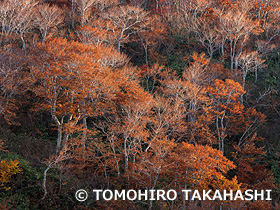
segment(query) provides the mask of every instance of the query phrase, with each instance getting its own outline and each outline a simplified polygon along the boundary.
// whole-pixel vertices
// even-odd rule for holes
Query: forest
[[[237,210],[241,209],[256,210],[280,210],[280,0],[0,0],[0,206],[0,210],[17,209],[21,210],[32,209],[58,210],[71,209],[79,210],[96,209],[124,209]],[[203,190],[271,190],[272,201],[261,200],[249,201],[239,199],[232,201],[185,200],[180,192],[177,200],[96,200],[91,193],[94,189],[129,190],[175,190],[179,192],[184,189]],[[86,201],[80,202],[75,199],[75,192],[82,188],[90,195]]]

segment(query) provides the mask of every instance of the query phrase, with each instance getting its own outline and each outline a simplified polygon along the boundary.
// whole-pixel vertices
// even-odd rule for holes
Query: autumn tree
[[[203,17],[210,5],[210,1],[204,0],[203,1],[197,0],[186,1],[172,0],[166,0],[164,1],[158,1],[163,5],[165,5],[165,9],[166,8],[162,14],[165,17],[170,21],[172,28],[172,30],[174,30],[178,32],[177,30],[182,31],[182,33],[186,33],[186,37],[188,37],[192,31],[193,25],[193,23],[196,23],[198,17],[201,16]]]
[[[196,19],[196,20],[192,26],[193,29],[192,30],[194,31],[198,41],[200,42],[203,47],[205,47],[210,58],[211,60],[212,58],[214,53],[218,50],[219,44],[219,36],[217,30],[215,30],[216,25],[215,27],[216,22],[215,18],[217,18],[213,15],[210,15],[206,16],[206,15],[201,17]],[[211,22],[210,20],[211,17]]]
[[[144,49],[145,59],[146,65],[148,65],[148,54],[150,47],[151,49],[161,40],[159,39],[164,39],[164,35],[166,34],[166,26],[160,21],[159,17],[155,16],[152,16],[147,22],[145,27],[141,30],[138,30],[137,33],[140,39],[140,43],[141,43]],[[154,22],[155,22],[159,23],[155,25]]]
[[[236,168],[232,161],[227,160],[227,158],[223,156],[222,152],[214,149],[209,146],[195,145],[184,143],[177,143],[165,137],[163,138],[154,139],[145,152],[141,153],[137,155],[132,173],[132,182],[142,188],[157,189],[159,185],[164,187],[160,189],[176,189],[178,193],[183,189],[194,189],[203,190],[213,187],[216,189],[227,189],[236,190],[240,189],[240,184],[238,184],[236,177],[231,180],[226,177],[228,170]],[[185,200],[183,194],[179,193],[180,200],[170,201],[175,207],[185,209],[187,205],[190,206],[195,206],[202,205],[193,201],[189,202]],[[149,200],[149,209],[153,208],[153,202]],[[207,205],[207,201],[202,204],[205,208]]]
[[[240,183],[242,183],[242,187],[249,189],[268,189],[275,190],[275,182],[270,170],[266,168],[266,163],[263,161],[266,154],[263,147],[259,147],[256,145],[264,139],[257,136],[256,132],[246,139],[246,141],[242,141],[237,144],[233,145],[235,152],[233,152],[233,156],[235,160],[236,166],[236,174]],[[249,208],[256,208],[256,206],[261,206],[271,208],[271,203],[269,202],[258,200],[260,201],[252,202],[248,203]]]
[[[36,6],[37,2],[33,0],[23,0],[17,1],[13,0],[9,0],[7,1],[1,2],[0,20],[1,20],[2,35],[9,35],[14,32],[15,32],[19,35],[22,42],[22,48],[25,49],[26,45],[25,41],[24,34],[30,31],[34,26],[35,4]]]
[[[172,74],[168,75],[166,79],[163,81],[163,85],[166,87],[164,91],[167,97],[171,97],[174,101],[178,101],[181,105],[184,110],[184,114],[183,115],[185,127],[181,130],[180,138],[187,139],[188,142],[193,143],[198,142],[200,143],[205,142],[212,143],[215,141],[211,132],[209,128],[213,117],[211,114],[212,104],[211,99],[207,95],[207,85],[205,85],[211,81],[207,81],[206,75],[207,67],[209,60],[204,57],[204,54],[199,55],[194,53],[192,57],[194,61],[190,66],[184,70],[182,77],[178,79],[178,76],[171,76]]]
[[[239,65],[242,71],[242,80],[241,85],[242,83],[242,88],[245,89],[246,77],[247,76],[249,72],[254,72],[255,76],[255,82],[257,81],[258,75],[258,71],[264,67],[264,62],[266,61],[262,59],[260,54],[256,51],[250,52],[246,52],[245,50],[245,52],[241,54],[240,58]]]
[[[91,128],[87,127],[87,119],[99,116],[106,119],[106,127],[110,125],[111,132],[104,130],[111,147],[112,151],[117,153],[112,157],[117,157],[119,153],[124,155],[124,166],[125,172],[128,168],[130,159],[134,153],[131,153],[132,148],[137,147],[137,134],[141,137],[144,124],[140,117],[146,112],[141,110],[143,106],[149,99],[149,94],[144,92],[140,85],[134,82],[132,73],[130,67],[119,66],[113,63],[100,59],[101,51],[108,50],[103,46],[85,45],[74,41],[68,42],[64,39],[52,39],[43,44],[39,44],[35,51],[36,55],[31,67],[31,73],[33,85],[32,90],[44,103],[37,104],[42,108],[49,111],[57,127],[58,134],[57,139],[56,154],[48,163],[48,167],[45,173],[51,168],[55,167],[61,162],[67,161],[67,156],[62,155],[70,152],[72,159],[74,150],[66,148],[72,148],[74,144],[82,148],[79,155],[88,148],[86,141],[89,137]],[[99,124],[96,128],[103,129],[103,123]],[[78,133],[79,135],[76,139],[73,135]],[[112,142],[117,141],[117,146]],[[134,99],[135,102],[131,104]],[[115,123],[110,124],[111,121]]]
[[[279,2],[273,0],[262,2],[264,1],[256,1],[255,4],[256,5],[255,9],[256,13],[251,13],[256,15],[254,17],[261,21],[260,22],[261,27],[264,31],[265,39],[266,42],[270,42],[277,38],[277,35],[278,37],[280,32],[279,27],[280,14],[279,11]]]
[[[152,99],[150,95],[143,90],[138,84],[133,81],[125,80],[119,84],[122,90],[117,95],[115,103],[114,102],[115,111],[109,115],[108,114],[104,114],[105,122],[96,122],[96,126],[106,135],[108,143],[110,147],[111,152],[113,152],[118,171],[118,175],[121,175],[120,169],[120,164],[117,158],[120,154],[123,159],[123,165],[124,173],[128,173],[130,163],[135,161],[135,156],[138,152],[145,140],[148,136],[148,131],[145,130],[146,125],[148,122],[148,118],[149,112],[151,108],[151,103]],[[123,71],[123,78],[125,78],[125,74],[129,75],[128,72]]]
[[[27,89],[26,85],[28,78],[27,80],[25,69],[27,66],[28,59],[22,50],[18,49],[9,49],[3,50],[0,54],[1,58],[0,59],[0,116],[3,116],[5,120],[10,123],[13,122],[15,123],[16,112],[20,103],[17,103],[16,96],[23,94]],[[14,56],[12,52],[17,52],[17,57]]]
[[[114,7],[109,10],[104,14],[104,19],[109,21],[113,23],[112,24],[118,28],[119,32],[119,33],[116,40],[117,48],[118,52],[120,52],[121,45],[126,42],[127,42],[131,34],[133,34],[142,29],[142,27],[146,24],[147,18],[148,13],[141,8],[134,7],[130,6],[116,6],[118,7]]]
[[[237,82],[232,81],[234,80],[227,79],[223,81],[217,79],[217,80],[214,81],[214,87],[210,87],[209,89],[209,93],[213,96],[215,102],[214,103],[216,115],[216,130],[218,138],[219,150],[223,151],[224,153],[224,141],[226,137],[228,134],[228,127],[231,127],[232,125],[230,121],[227,121],[230,119],[229,115],[241,114],[243,109],[244,109],[243,105],[240,103],[239,99],[240,95],[245,93],[241,85]]]
[[[79,0],[81,1],[77,1],[77,7],[81,15],[81,26],[84,26],[87,20],[89,15],[90,15],[90,10],[93,5],[99,1],[97,0]]]
[[[42,106],[50,111],[53,119],[57,126],[58,131],[57,146],[56,153],[58,154],[61,148],[65,144],[71,133],[71,129],[82,119],[86,111],[92,110],[91,106],[86,105],[86,101],[94,98],[98,95],[93,88],[98,86],[98,80],[101,79],[96,73],[104,74],[99,71],[97,62],[99,55],[98,49],[91,46],[87,46],[79,43],[73,42],[68,43],[65,39],[54,39],[43,45],[39,45],[36,52],[40,54],[40,60],[36,55],[35,61],[32,67],[32,75],[34,84],[38,83],[40,84],[34,86],[34,91],[38,96],[43,98],[46,103]],[[94,75],[95,80],[90,80],[89,78],[93,78]]]
[[[39,28],[42,38],[42,43],[44,43],[48,33],[49,33],[51,29],[58,27],[59,25],[63,23],[64,18],[64,14],[62,10],[57,6],[51,6],[47,4],[41,4],[43,5],[38,5],[36,8],[35,23],[38,28]]]
[[[233,9],[226,11],[216,10],[216,13],[219,19],[218,28],[218,32],[221,38],[221,50],[223,55],[224,50],[224,46],[227,39],[229,42],[230,68],[231,72],[235,68],[237,71],[238,67],[238,63],[241,53],[242,55],[243,50],[249,39],[251,34],[257,34],[261,32],[258,22],[254,21],[248,15],[249,10],[250,12],[250,7],[247,5],[244,6],[248,6],[237,10]]]

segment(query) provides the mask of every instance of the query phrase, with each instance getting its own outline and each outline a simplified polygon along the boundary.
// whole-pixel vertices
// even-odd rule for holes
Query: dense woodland
[[[280,188],[280,0],[133,0],[129,1],[105,0],[0,0],[0,7],[0,209],[182,209],[279,209]],[[84,189],[89,192],[95,189],[176,189],[178,193],[182,189],[242,189],[273,189],[273,201],[183,201],[181,193],[176,201],[95,201],[91,198],[84,202],[77,202],[74,195],[77,189]]]

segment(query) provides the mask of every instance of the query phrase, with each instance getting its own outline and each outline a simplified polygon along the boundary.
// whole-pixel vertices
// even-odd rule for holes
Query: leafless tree
[[[48,33],[51,29],[56,27],[62,23],[64,19],[64,15],[63,10],[56,6],[51,6],[47,4],[42,4],[37,7],[35,19],[35,23],[36,25],[39,29],[42,36],[42,42],[43,44]]]

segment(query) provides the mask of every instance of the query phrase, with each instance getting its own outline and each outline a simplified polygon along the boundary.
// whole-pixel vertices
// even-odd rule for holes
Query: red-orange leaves
[[[218,98],[228,101],[226,102],[232,101],[236,101],[241,94],[245,94],[245,92],[242,88],[242,86],[237,82],[232,81],[234,80],[228,79],[227,79],[224,81],[217,79],[214,82],[215,89],[211,88],[209,88],[209,93],[213,94],[216,97],[214,98]]]
[[[219,150],[224,151],[224,141],[227,136],[234,126],[230,122],[238,118],[243,111],[244,107],[240,101],[240,96],[245,93],[241,85],[237,82],[232,81],[234,80],[227,79],[224,81],[216,79],[214,82],[213,86],[208,88],[208,93],[209,91],[210,96],[213,100],[213,104],[214,106],[213,110],[216,116],[216,131],[218,138],[219,146]]]
[[[109,69],[105,67],[101,67],[99,63],[100,57],[100,51],[107,49],[87,45],[72,41],[69,42],[65,39],[49,39],[42,45],[38,45],[34,52],[36,55],[31,68],[31,73],[34,83],[32,91],[44,100],[37,104],[41,107],[49,110],[57,126],[59,132],[58,136],[57,153],[72,132],[74,132],[73,128],[83,119],[89,116],[96,115],[99,109],[95,105],[101,105],[105,102],[104,99],[114,97],[114,92],[118,83],[113,82],[114,77]],[[64,135],[62,143],[62,135],[64,132]]]
[[[210,146],[194,145],[186,143],[182,143],[177,149],[179,156],[179,160],[177,161],[182,161],[183,173],[186,173],[187,177],[187,181],[188,181],[196,186],[196,189],[206,189],[213,184],[213,180],[217,184],[216,180],[224,179],[224,175],[231,169],[236,168],[232,161],[227,160],[227,158],[223,156],[222,152],[212,148]]]

